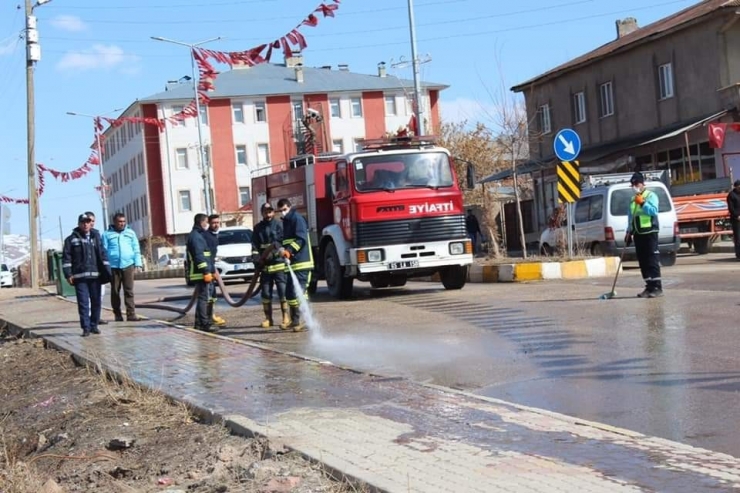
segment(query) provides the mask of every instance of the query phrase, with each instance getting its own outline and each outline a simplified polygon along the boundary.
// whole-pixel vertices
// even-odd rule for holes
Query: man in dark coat
[[[188,279],[195,283],[198,294],[195,316],[195,329],[207,332],[215,332],[212,328],[212,307],[209,303],[210,293],[210,285],[213,281],[214,261],[203,233],[208,229],[208,218],[206,214],[199,213],[194,216],[194,225],[187,239]]]
[[[64,241],[62,266],[64,275],[70,284],[74,286],[77,300],[81,327],[83,331],[82,337],[101,333],[98,327],[101,310],[101,285],[110,281],[111,275],[110,264],[99,233],[92,228],[92,218],[85,214],[81,214],[78,218],[78,225]]]
[[[727,202],[733,234],[733,240],[736,258],[740,260],[740,180],[736,180],[733,186],[733,190],[727,195]]]
[[[292,323],[286,298],[287,277],[285,262],[277,257],[277,253],[282,246],[283,234],[282,224],[274,218],[274,210],[269,202],[261,206],[262,220],[255,226],[252,238],[252,251],[256,259],[261,259],[264,263],[260,278],[261,298],[265,319],[261,324],[261,328],[270,328],[273,324],[272,307],[273,285],[276,287],[282,313],[282,321],[279,325],[281,329],[288,329]],[[271,253],[265,253],[271,248]]]
[[[307,295],[307,287],[310,283],[311,273],[314,267],[313,257],[306,219],[293,209],[289,200],[284,198],[278,201],[277,207],[283,219],[283,233],[282,248],[278,251],[279,255],[290,261],[291,268],[294,275],[289,275],[287,279],[286,296],[289,307],[291,320],[290,328],[295,332],[303,331],[306,327],[305,322],[301,320],[300,313],[301,293],[305,299]]]
[[[215,267],[215,261],[218,249],[218,235],[220,227],[220,216],[217,214],[211,214],[208,218],[208,229],[203,233],[207,244],[211,253],[211,258],[214,263],[214,282],[209,285],[210,290],[209,297],[209,310],[213,324],[217,326],[222,326],[226,325],[226,320],[215,314],[215,304],[217,300],[217,280],[219,276],[219,272]]]

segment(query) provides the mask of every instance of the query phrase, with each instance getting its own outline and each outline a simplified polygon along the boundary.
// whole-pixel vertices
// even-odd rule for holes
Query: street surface
[[[636,264],[628,263],[618,282],[616,299],[602,301],[597,298],[611,289],[611,279],[521,284],[469,284],[459,292],[447,292],[437,283],[415,282],[404,288],[374,291],[366,283],[357,283],[355,299],[343,302],[331,300],[321,285],[311,304],[321,327],[303,334],[258,328],[262,316],[257,297],[247,307],[235,310],[219,300],[218,310],[230,323],[218,333],[325,360],[354,369],[468,390],[479,394],[593,420],[734,455],[740,458],[740,431],[734,424],[740,421],[740,360],[737,355],[740,264],[729,254],[712,254],[703,256],[681,255],[675,267],[662,269],[666,298],[651,300],[635,299],[642,286]],[[180,279],[136,282],[137,301],[190,293]],[[141,309],[140,314],[172,319],[172,313]],[[229,284],[232,297],[246,289],[247,284]]]

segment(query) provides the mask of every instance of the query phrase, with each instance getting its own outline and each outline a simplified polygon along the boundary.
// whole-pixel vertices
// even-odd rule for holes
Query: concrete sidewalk
[[[731,456],[549,412],[400,379],[368,375],[249,344],[152,322],[114,323],[102,327],[103,334],[81,339],[75,304],[31,290],[5,290],[0,293],[0,319],[84,360],[127,375],[143,385],[154,387],[245,434],[261,434],[353,478],[387,492],[596,492],[621,491],[710,492],[740,490],[740,460]]]

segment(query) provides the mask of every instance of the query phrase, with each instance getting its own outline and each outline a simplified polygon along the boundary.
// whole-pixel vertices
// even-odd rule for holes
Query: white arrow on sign
[[[564,146],[564,149],[566,153],[571,154],[575,154],[575,152],[574,143],[570,141],[566,140],[566,138],[561,134],[560,136],[559,134],[559,139]]]

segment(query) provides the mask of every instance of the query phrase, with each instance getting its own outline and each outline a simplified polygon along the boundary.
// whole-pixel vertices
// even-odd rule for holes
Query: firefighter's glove
[[[253,263],[257,264],[260,262],[261,258],[260,254],[256,253],[253,253],[251,258]]]
[[[644,198],[641,194],[637,194],[635,197],[635,203],[641,206],[645,203],[645,199]]]
[[[625,236],[625,243],[626,247],[629,247],[632,243],[633,237],[631,233],[629,232],[627,232]]]
[[[209,273],[205,274],[204,273],[203,279],[206,284],[209,284],[213,282],[214,278],[213,274]]]
[[[290,251],[284,248],[283,248],[279,251],[279,255],[284,258],[290,261],[291,255]]]

